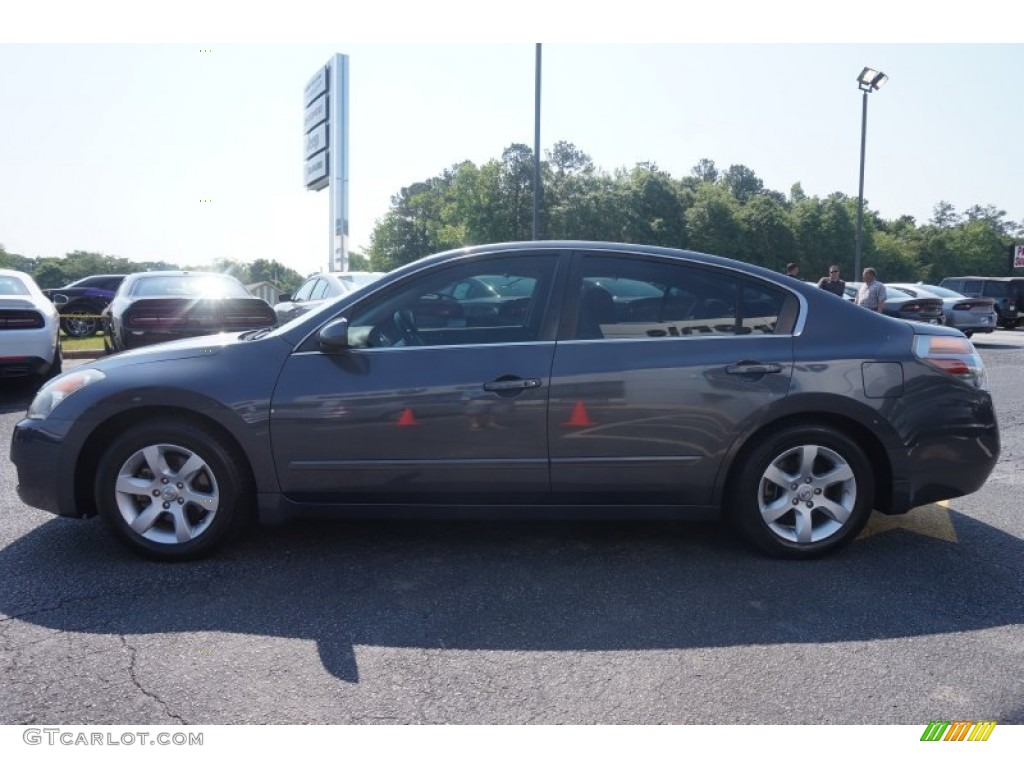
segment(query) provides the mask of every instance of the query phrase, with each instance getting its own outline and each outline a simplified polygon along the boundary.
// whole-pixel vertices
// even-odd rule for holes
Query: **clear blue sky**
[[[924,224],[940,199],[958,208],[991,204],[1024,221],[1024,103],[1017,84],[1024,69],[1024,47],[999,38],[1019,11],[997,17],[994,3],[930,6],[941,23],[930,32],[914,28],[921,18],[888,11],[889,27],[822,17],[819,3],[783,2],[769,18],[757,4],[725,4],[716,12],[665,11],[666,3],[592,4],[593,19],[580,28],[559,4],[525,2],[510,20],[473,4],[450,1],[425,5],[385,2],[347,18],[313,2],[303,16],[239,20],[219,12],[196,21],[205,5],[187,2],[163,18],[140,16],[129,3],[92,3],[93,16],[73,5],[26,12],[0,35],[0,245],[27,256],[60,256],[76,248],[136,259],[198,264],[217,258],[276,259],[305,274],[327,266],[329,193],[305,191],[302,180],[302,88],[335,51],[350,56],[350,248],[366,249],[374,222],[387,212],[392,194],[464,160],[484,164],[515,142],[533,145],[535,41],[543,42],[541,148],[570,140],[606,172],[647,160],[680,178],[702,158],[750,167],[770,188],[786,193],[798,181],[808,195],[857,194],[861,106],[855,78],[864,65],[884,70],[891,80],[869,99],[865,196],[870,207],[889,219],[908,213]],[[530,30],[531,15],[543,22],[540,34]],[[122,13],[111,17],[95,12],[102,5]],[[124,26],[107,26],[100,18],[122,18]]]

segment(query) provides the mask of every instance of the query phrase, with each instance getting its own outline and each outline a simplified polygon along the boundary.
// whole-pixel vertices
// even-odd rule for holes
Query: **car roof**
[[[459,256],[469,257],[479,254],[499,255],[520,252],[528,253],[542,251],[584,251],[591,253],[604,251],[631,256],[667,256],[686,259],[705,264],[739,269],[751,275],[765,278],[785,284],[807,287],[799,277],[792,277],[766,267],[729,258],[701,252],[661,246],[605,241],[567,240],[540,240],[536,241],[518,241],[462,247],[426,256],[387,273],[388,278],[397,277],[409,271],[438,262],[443,262]]]
[[[1013,277],[1001,276],[975,276],[955,276],[944,278],[942,280],[990,280],[1005,281],[1013,279]]]
[[[159,271],[149,271],[132,273],[126,276],[135,278],[142,277],[190,276],[228,277],[233,279],[237,279],[230,275],[222,273],[187,270],[161,270]]]

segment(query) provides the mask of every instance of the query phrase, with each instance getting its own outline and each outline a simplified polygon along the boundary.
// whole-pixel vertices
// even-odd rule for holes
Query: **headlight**
[[[101,371],[93,369],[85,369],[73,371],[53,379],[41,388],[33,400],[28,410],[28,418],[35,419],[45,419],[66,398],[80,389],[96,381],[102,380],[105,376]]]

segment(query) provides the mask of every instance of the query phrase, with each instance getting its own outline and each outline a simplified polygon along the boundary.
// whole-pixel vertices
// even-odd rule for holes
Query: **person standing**
[[[876,277],[876,269],[868,267],[863,270],[863,282],[858,290],[857,301],[858,305],[879,313],[883,312],[886,298],[886,291],[884,286]]]
[[[828,275],[821,278],[818,282],[818,287],[836,295],[842,298],[845,296],[845,290],[846,286],[845,281],[840,279],[840,268],[836,265],[831,265],[828,271]]]
[[[799,278],[799,267],[797,263],[791,262],[786,265],[785,272],[786,275],[796,278]]]

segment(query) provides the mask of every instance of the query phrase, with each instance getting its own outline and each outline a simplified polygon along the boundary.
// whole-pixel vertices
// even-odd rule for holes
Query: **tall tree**
[[[682,206],[676,188],[668,174],[659,170],[654,163],[638,163],[630,173],[621,175],[619,182],[623,195],[622,204],[625,215],[624,227],[618,239],[628,242],[654,244],[680,248],[686,245],[686,230]]]
[[[687,227],[687,239],[690,247],[695,250],[739,259],[745,249],[745,228],[739,214],[740,208],[736,201],[725,187],[717,184],[703,183],[699,186],[693,205],[684,213]]]
[[[763,181],[750,169],[743,165],[732,165],[722,176],[722,182],[739,203],[744,204],[755,195],[760,194],[764,188]]]
[[[719,173],[714,162],[707,158],[701,158],[698,162],[691,170],[691,174],[699,180],[704,182],[713,183],[717,182],[719,178]]]

